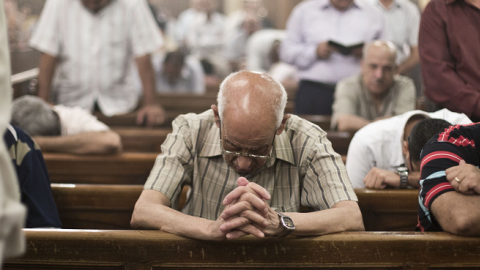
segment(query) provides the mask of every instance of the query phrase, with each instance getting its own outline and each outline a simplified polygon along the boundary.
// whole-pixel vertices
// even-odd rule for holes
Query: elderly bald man
[[[229,75],[221,84],[216,105],[204,113],[181,115],[173,123],[173,131],[162,146],[162,153],[158,157],[135,208],[131,223],[133,228],[158,229],[187,237],[209,240],[233,239],[249,234],[258,237],[280,237],[288,235],[319,235],[349,230],[364,230],[361,213],[357,204],[357,198],[353,190],[340,157],[333,149],[324,131],[312,123],[293,115],[284,114],[287,97],[285,90],[280,83],[265,74],[243,71]],[[184,185],[192,186],[184,209],[178,209],[179,196]],[[314,211],[306,213],[298,213],[302,205]]]
[[[343,80],[338,83],[335,92],[335,100],[332,107],[333,112],[332,123],[332,129],[337,129],[341,131],[356,131],[368,124],[375,121],[404,113],[415,109],[415,87],[412,80],[406,76],[397,75],[396,54],[396,49],[394,43],[377,40],[367,44],[364,48],[360,74],[355,75]]]

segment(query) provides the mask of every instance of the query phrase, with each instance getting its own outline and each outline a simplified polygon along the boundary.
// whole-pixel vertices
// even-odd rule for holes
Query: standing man
[[[385,22],[385,37],[395,45],[397,52],[396,64],[398,65],[396,73],[405,75],[419,62],[418,49],[418,36],[420,20],[420,13],[417,7],[409,0],[371,0],[371,3],[375,6],[384,14]]]
[[[384,39],[384,20],[382,14],[370,4],[364,1],[354,0],[316,0],[301,2],[292,12],[287,24],[287,36],[282,44],[281,55],[282,60],[297,67],[300,80],[299,88],[295,100],[295,114],[315,114],[330,115],[332,111],[333,98],[336,84],[339,80],[353,75],[359,72],[362,50],[361,46],[357,46],[351,50],[342,51],[331,45],[331,41],[347,46],[359,44],[377,39]]]
[[[351,230],[365,230],[355,195],[340,157],[333,149],[324,132],[317,126],[296,116],[283,114],[288,96],[281,84],[265,74],[243,71],[229,76],[221,84],[218,96],[218,106],[212,105],[212,109],[198,115],[190,114],[180,116],[172,123],[173,131],[165,142],[135,207],[131,223],[133,228],[157,229],[188,237],[207,240],[235,239],[249,233],[258,237],[280,237],[292,233],[296,235],[318,235]],[[183,185],[191,185],[191,194],[182,210],[178,211],[178,201]],[[299,213],[300,206],[310,207],[314,212]]]
[[[338,128],[341,131],[350,131],[355,132],[364,126],[374,121],[400,114],[415,109],[415,88],[412,80],[404,76],[396,75],[397,67],[395,63],[396,59],[396,48],[391,42],[375,41],[364,45],[363,58],[361,62],[361,73],[340,81],[337,85],[335,93],[335,100],[333,106],[332,129]]]
[[[437,104],[453,111],[464,113],[475,122],[480,121],[480,26],[480,0],[432,0],[425,9],[421,20],[419,38],[419,51],[426,96]]]
[[[53,102],[69,106],[79,106],[90,111],[97,107],[107,116],[126,113],[135,110],[138,102],[138,92],[133,83],[131,70],[133,61],[137,65],[143,88],[143,106],[137,113],[137,124],[141,124],[146,119],[148,125],[161,124],[165,119],[165,112],[155,101],[155,79],[150,54],[159,48],[162,41],[147,3],[143,0],[77,0],[73,1],[47,0],[36,30],[30,41],[30,46],[42,52],[39,67],[39,96],[48,101],[53,88]]]

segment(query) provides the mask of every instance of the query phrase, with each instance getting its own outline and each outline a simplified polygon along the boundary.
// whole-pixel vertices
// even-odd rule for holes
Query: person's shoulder
[[[326,132],[323,130],[317,125],[311,122],[296,115],[291,115],[290,119],[288,119],[285,126],[285,131],[283,131],[289,133],[291,132],[296,135],[303,135],[310,138],[316,139],[320,136],[326,136]]]
[[[184,114],[177,116],[173,122],[174,126],[175,125],[178,127],[186,127],[191,130],[210,129],[212,125],[216,124],[215,123],[215,120],[213,110],[212,111],[211,109],[199,114],[193,113]]]
[[[361,74],[356,74],[349,77],[343,79],[338,82],[338,83],[343,85],[350,86],[350,87],[356,85],[354,86],[359,85],[359,81],[361,77]]]
[[[404,7],[407,12],[420,15],[419,13],[419,9],[415,4],[408,0],[396,0],[399,4],[400,6]]]
[[[403,87],[411,85],[414,85],[414,83],[412,79],[406,76],[400,75],[398,75],[398,74],[394,76],[394,84],[397,85],[402,88]]]

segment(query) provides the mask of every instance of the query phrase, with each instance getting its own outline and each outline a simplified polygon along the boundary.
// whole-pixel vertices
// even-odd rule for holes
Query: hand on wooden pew
[[[265,202],[271,198],[271,197],[267,190],[255,183],[249,182],[245,177],[240,177],[238,180],[239,187],[234,190],[225,197],[223,204],[228,206],[223,212],[220,217],[227,221],[220,229],[232,229],[233,224],[237,224],[235,217],[247,218],[251,225],[261,231],[261,234],[251,234],[260,237],[277,235],[283,231],[283,227],[280,226],[279,218],[276,212]],[[240,237],[249,232],[244,229],[252,230],[249,228],[239,227],[237,231],[234,231],[227,234],[227,239],[232,239]]]
[[[382,189],[386,188],[387,184],[389,186],[398,188],[400,185],[400,176],[394,172],[374,167],[369,172],[365,177],[364,180],[365,185],[367,188]]]
[[[167,118],[165,110],[161,107],[155,104],[156,105],[146,105],[141,108],[138,112],[137,115],[136,124],[140,126],[143,122],[144,123],[148,126],[157,126],[162,124],[165,122]]]

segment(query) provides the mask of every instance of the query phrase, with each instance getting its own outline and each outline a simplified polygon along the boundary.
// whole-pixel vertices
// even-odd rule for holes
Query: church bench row
[[[64,228],[71,229],[130,229],[130,221],[134,206],[143,189],[142,185],[96,185],[52,184],[52,191]],[[359,200],[359,206],[363,216],[366,231],[413,231],[417,221],[418,201],[417,190],[379,190],[357,189],[355,191]],[[179,200],[180,207],[184,206],[188,188],[184,188]]]
[[[4,269],[124,269],[128,270],[165,269],[237,269],[241,270],[254,269],[411,269],[419,270],[434,269],[473,269],[480,266],[480,239],[454,236],[443,232],[430,233],[372,232],[346,232],[316,237],[296,237],[259,239],[249,236],[236,240],[219,242],[194,240],[158,231],[49,230],[25,230],[27,245],[27,253],[22,257],[5,261]]]
[[[165,128],[149,129],[137,127],[113,127],[112,129],[118,133],[121,137],[123,147],[125,152],[160,152],[160,147],[166,138],[168,134],[172,131],[171,128]],[[348,148],[353,134],[346,132],[327,131],[327,138],[330,140],[335,151],[340,154],[347,154]]]

